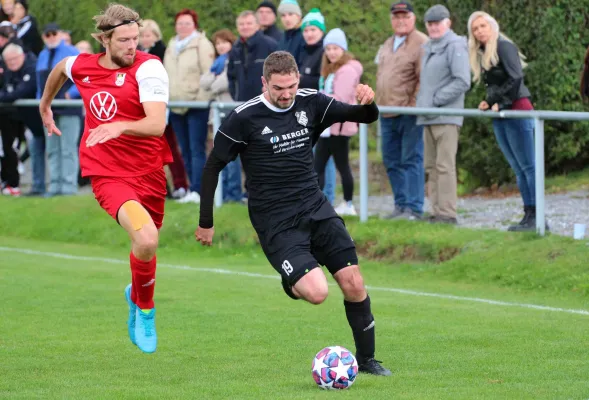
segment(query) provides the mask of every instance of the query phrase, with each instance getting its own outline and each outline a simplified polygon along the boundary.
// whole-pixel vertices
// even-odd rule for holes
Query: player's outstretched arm
[[[61,135],[61,133],[56,126],[53,118],[53,114],[51,110],[51,103],[68,78],[66,71],[66,64],[69,57],[66,57],[57,64],[52,70],[49,75],[45,85],[39,107],[41,117],[44,125],[47,130],[49,137],[53,134]]]
[[[219,174],[228,163],[217,157],[213,150],[208,158],[203,171],[201,183],[201,193],[200,212],[199,225],[195,233],[196,240],[207,246],[211,245],[214,234],[213,211],[214,197],[217,186]]]
[[[359,84],[356,89],[356,99],[360,105],[354,105],[341,102],[323,95],[318,100],[318,107],[324,107],[326,108],[322,115],[321,124],[325,127],[331,126],[335,123],[346,122],[353,122],[369,124],[377,120],[379,116],[379,111],[377,106],[374,102],[375,93],[368,85]],[[319,134],[322,131],[318,130]]]

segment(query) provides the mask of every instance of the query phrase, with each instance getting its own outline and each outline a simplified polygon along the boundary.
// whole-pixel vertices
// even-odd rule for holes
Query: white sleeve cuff
[[[70,80],[72,80],[73,83],[72,73],[72,69],[73,65],[77,58],[77,56],[69,56],[67,59],[65,66],[65,70],[66,74]]]
[[[164,102],[167,104],[169,100],[169,82],[168,75],[162,63],[158,60],[154,59],[150,59],[142,64],[137,70],[136,74],[136,78],[139,88],[140,102]]]

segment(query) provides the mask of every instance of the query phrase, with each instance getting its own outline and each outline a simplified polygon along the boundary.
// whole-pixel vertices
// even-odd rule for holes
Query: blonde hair
[[[142,21],[142,27],[139,31],[149,30],[156,36],[157,40],[162,40],[162,35],[161,31],[157,22],[151,19],[146,19]]]
[[[351,53],[345,50],[343,54],[336,62],[332,63],[331,62],[324,51],[322,56],[321,67],[320,75],[326,79],[330,74],[334,73],[351,60],[355,60],[355,56]]]
[[[481,78],[481,68],[487,71],[499,63],[499,58],[497,50],[499,37],[512,43],[514,42],[501,32],[500,33],[499,24],[492,16],[485,12],[481,11],[476,11],[469,17],[468,24],[468,42],[470,66],[473,73],[473,82],[479,82]],[[490,24],[493,35],[482,50],[482,43],[475,38],[472,32],[472,25],[475,20],[482,17]],[[528,65],[525,62],[525,56],[518,50],[519,57],[523,69]]]
[[[104,38],[111,38],[114,32],[115,28],[107,29],[110,27],[121,24],[125,21],[134,21],[140,28],[142,25],[139,14],[132,9],[121,4],[111,3],[103,13],[93,17],[93,20],[96,22],[95,29],[100,32],[92,33],[92,37],[96,39],[100,43],[104,45]]]

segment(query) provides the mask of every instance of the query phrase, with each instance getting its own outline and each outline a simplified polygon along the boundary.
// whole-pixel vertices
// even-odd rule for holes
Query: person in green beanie
[[[300,88],[321,89],[319,84],[323,51],[323,39],[326,30],[325,23],[325,19],[318,8],[314,8],[303,18],[301,28],[305,42],[301,58],[300,73]],[[323,191],[333,206],[335,200],[336,172],[335,164],[333,158],[329,158],[328,162],[325,169],[325,183]]]
[[[325,20],[319,9],[314,8],[306,15],[302,22],[301,29],[305,43],[303,47],[303,51],[301,56],[300,75],[301,73],[300,84],[301,88],[319,89],[319,84],[321,64],[321,60],[323,53],[323,38],[325,34]]]

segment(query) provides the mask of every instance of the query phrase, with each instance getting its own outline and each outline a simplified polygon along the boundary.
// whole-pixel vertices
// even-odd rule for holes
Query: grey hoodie
[[[467,42],[465,37],[459,36],[450,29],[442,38],[435,40],[431,39],[423,45],[424,53],[421,63],[420,82],[420,87],[417,97],[417,107],[435,108],[464,108],[465,93],[469,90],[471,81]],[[462,126],[464,117],[448,116],[418,116],[417,125],[451,124]]]

